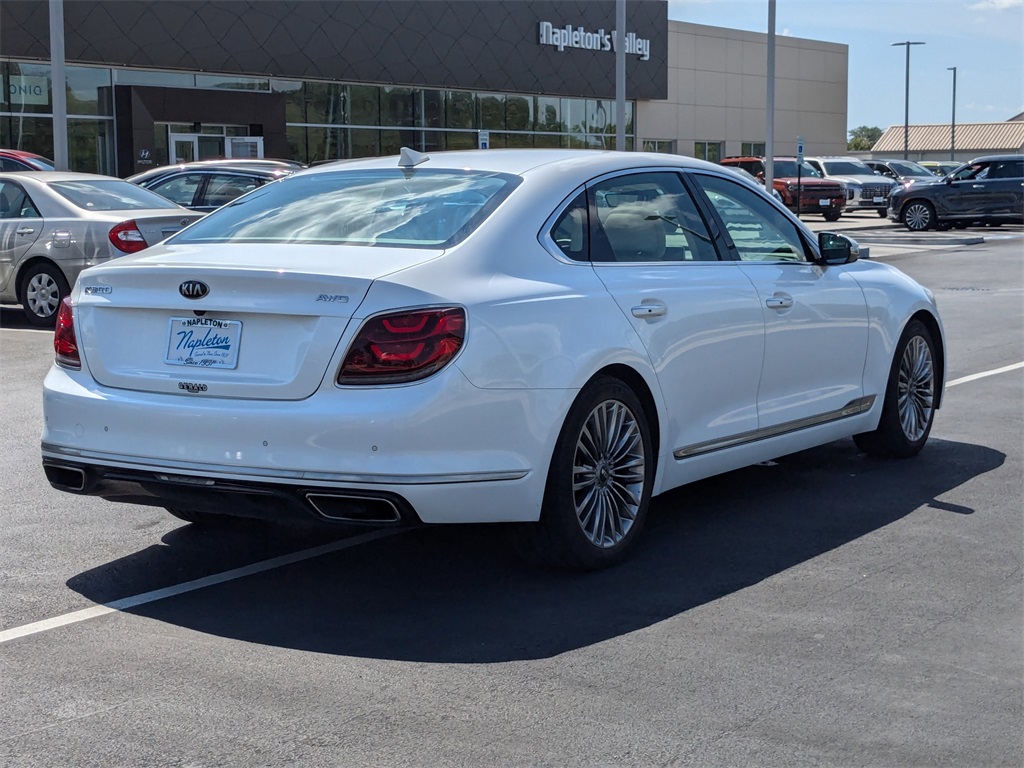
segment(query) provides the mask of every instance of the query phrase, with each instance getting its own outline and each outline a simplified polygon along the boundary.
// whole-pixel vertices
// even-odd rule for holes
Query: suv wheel
[[[916,200],[909,203],[904,209],[902,216],[902,220],[905,226],[911,231],[917,232],[927,230],[935,226],[935,212],[933,206],[929,203],[925,201]]]

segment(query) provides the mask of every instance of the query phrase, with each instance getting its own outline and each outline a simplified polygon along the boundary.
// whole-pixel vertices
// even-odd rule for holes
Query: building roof
[[[971,123],[955,124],[955,142],[957,151],[970,152],[1018,152],[1024,149],[1024,121],[1008,121],[995,123]],[[934,125],[910,125],[908,131],[908,150],[917,152],[949,150],[951,142],[951,127],[949,123]],[[872,152],[889,152],[902,151],[904,147],[904,125],[896,125],[888,128],[872,148]]]

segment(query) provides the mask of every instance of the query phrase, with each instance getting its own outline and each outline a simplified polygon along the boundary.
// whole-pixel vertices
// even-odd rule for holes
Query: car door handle
[[[23,235],[29,235],[34,233],[35,231],[33,228],[23,227],[16,230],[16,234]]]
[[[983,184],[975,184],[971,186],[974,189],[981,189],[985,188]]]
[[[660,303],[651,303],[649,304],[642,304],[631,308],[631,312],[635,318],[650,318],[664,316],[667,312],[667,305]]]
[[[773,309],[787,309],[792,307],[794,303],[793,298],[786,296],[774,296],[766,299],[766,307]]]

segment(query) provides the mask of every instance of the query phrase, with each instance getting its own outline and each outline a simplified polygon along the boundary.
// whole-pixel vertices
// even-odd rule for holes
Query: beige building
[[[668,21],[668,99],[637,102],[637,138],[642,148],[716,160],[729,155],[763,154],[766,128],[767,64],[767,34],[679,22]],[[776,155],[795,155],[797,136],[803,136],[807,155],[846,154],[847,138],[848,49],[847,45],[776,35],[775,134]]]

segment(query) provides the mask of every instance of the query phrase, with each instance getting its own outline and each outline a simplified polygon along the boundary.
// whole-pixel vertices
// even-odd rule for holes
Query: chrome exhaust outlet
[[[384,498],[318,492],[305,494],[306,501],[323,518],[331,521],[370,524],[392,524],[401,522],[401,514],[393,502]]]
[[[80,467],[48,463],[44,463],[44,472],[51,485],[60,490],[75,492],[80,492],[84,490],[86,483],[86,471]]]

